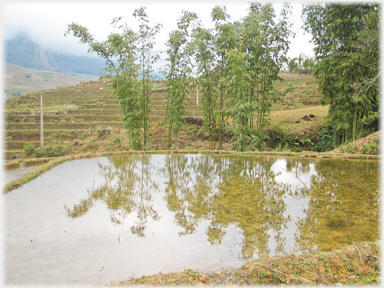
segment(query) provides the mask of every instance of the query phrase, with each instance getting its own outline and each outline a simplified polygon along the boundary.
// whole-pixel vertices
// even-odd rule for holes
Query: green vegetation
[[[95,42],[92,35],[83,27],[76,24],[69,25],[67,29],[108,62],[103,74],[112,81],[104,80],[44,91],[44,113],[65,109],[68,115],[45,115],[45,147],[37,148],[36,144],[39,137],[39,92],[7,100],[5,109],[6,119],[5,142],[7,158],[17,153],[23,154],[23,159],[8,161],[9,166],[18,165],[28,157],[55,158],[28,176],[5,186],[6,192],[18,187],[62,162],[82,157],[93,157],[115,153],[135,153],[128,150],[151,150],[144,153],[170,153],[160,149],[177,149],[173,153],[235,153],[231,151],[266,151],[263,155],[298,155],[308,157],[342,157],[337,154],[325,154],[338,146],[341,153],[356,154],[343,156],[348,158],[379,159],[380,152],[378,135],[363,144],[353,141],[375,130],[370,125],[378,121],[378,79],[380,74],[378,59],[379,6],[375,4],[307,5],[304,11],[307,31],[311,32],[316,46],[316,59],[301,56],[288,60],[284,55],[288,47],[286,36],[290,33],[287,18],[290,9],[285,7],[281,22],[274,23],[274,12],[271,5],[252,4],[249,14],[240,22],[229,23],[225,7],[215,7],[211,14],[216,27],[210,30],[198,25],[192,32],[192,24],[197,25],[197,15],[191,12],[184,12],[179,21],[178,30],[171,32],[167,44],[168,64],[165,70],[167,82],[154,82],[151,78],[152,65],[158,56],[152,51],[153,38],[161,26],[148,27],[145,9],[137,9],[134,16],[140,19],[140,31],[136,32],[129,29],[126,23],[122,25],[124,32],[110,34],[106,42]],[[375,284],[379,282],[378,247],[372,242],[344,252],[339,249],[316,258],[312,255],[292,256],[287,260],[263,259],[233,272],[231,282],[217,274],[204,274],[189,270],[182,273],[141,278],[139,283],[134,278],[124,284],[163,284],[176,285],[203,284],[224,285],[235,284],[268,285],[291,284]],[[196,83],[202,98],[198,106],[192,103],[196,94]],[[282,73],[280,66],[288,64],[290,71],[307,75]],[[25,75],[38,75],[28,71],[22,73],[22,78],[27,81]],[[316,116],[308,121],[302,119],[312,113]],[[198,71],[197,78],[192,78],[193,67]],[[122,126],[122,118],[128,135],[121,132]],[[118,67],[113,60],[116,55],[120,57]],[[229,151],[213,151],[217,140],[219,149]],[[54,78],[47,74],[40,74],[48,80]],[[120,24],[121,18],[115,18],[114,25]],[[267,26],[257,26],[261,19]],[[135,53],[121,53],[125,48]],[[321,97],[324,106],[317,106]],[[316,22],[320,14],[323,23]],[[313,69],[316,80],[309,74]],[[343,31],[340,26],[349,27]],[[80,155],[60,157],[69,154]],[[152,123],[163,122],[160,126]]]
[[[61,105],[45,106],[43,104],[43,113],[48,112],[59,110],[66,110],[68,109],[68,105]]]
[[[204,117],[203,125],[203,129],[209,138],[209,148],[214,150],[214,143],[216,139],[216,125],[217,121],[216,117],[217,105],[217,91],[218,93],[216,82],[214,76],[215,61],[214,38],[210,29],[198,27],[193,32],[193,40],[195,47],[195,60],[197,63],[197,74],[200,90],[203,95],[201,103]]]
[[[82,153],[86,151],[93,151],[95,147],[84,150],[84,146],[89,146],[88,139],[97,139],[99,151],[109,149],[110,143],[115,137],[120,137],[121,146],[114,145],[114,150],[119,149],[124,150],[129,149],[127,136],[124,132],[124,125],[121,119],[123,115],[120,107],[111,90],[107,89],[108,83],[101,81],[82,83],[76,86],[61,88],[44,92],[44,102],[51,111],[44,112],[44,131],[45,143],[54,142],[66,143],[76,141],[80,143],[70,153]],[[268,151],[278,149],[285,151],[313,151],[324,152],[332,150],[332,131],[326,134],[320,131],[328,126],[325,118],[328,111],[327,107],[316,105],[321,95],[317,93],[309,94],[315,83],[309,75],[292,78],[283,75],[287,79],[283,83],[277,82],[274,87],[278,94],[286,88],[289,80],[297,88],[288,94],[295,93],[295,101],[304,103],[302,108],[290,109],[292,105],[291,100],[285,97],[279,102],[273,104],[270,116],[270,123],[266,128],[267,141],[263,150]],[[40,115],[38,115],[40,102],[40,93],[31,93],[23,96],[10,99],[6,102],[5,115],[5,143],[7,160],[13,155],[22,153],[24,142],[38,143],[40,136]],[[178,149],[200,150],[209,149],[209,137],[203,132],[202,121],[203,114],[201,104],[196,106],[195,97],[196,90],[188,88],[192,90],[186,94],[185,113],[185,128],[180,130],[180,137],[177,141]],[[156,123],[163,121],[166,114],[163,105],[166,101],[166,93],[159,89],[151,93],[151,107],[152,113],[151,120]],[[166,127],[156,124],[151,127],[151,135],[152,141],[149,145],[148,149],[168,149],[166,135]],[[234,150],[234,142],[232,126],[234,122],[230,122],[224,131],[222,146],[222,150]],[[317,116],[309,121],[301,120],[302,116],[313,114]],[[165,83],[161,81],[153,85],[160,88],[165,87]],[[106,134],[98,136],[105,129]],[[60,110],[63,114],[58,114],[55,110]],[[112,103],[107,105],[100,105],[100,103]],[[56,107],[55,103],[64,103]],[[305,139],[310,139],[311,143]],[[364,133],[373,133],[368,131]]]
[[[66,145],[50,143],[48,146],[42,147],[34,150],[34,154],[36,158],[58,157],[70,154],[72,148],[71,145]]]
[[[249,15],[240,22],[223,24],[229,16],[224,7],[214,7],[212,17],[218,32],[198,26],[192,32],[195,61],[197,68],[197,80],[202,90],[203,127],[209,138],[210,148],[214,148],[217,136],[216,131],[219,125],[219,145],[221,149],[225,123],[225,115],[229,115],[233,121],[233,131],[236,149],[240,151],[249,149],[250,145],[263,149],[267,136],[265,132],[272,103],[277,100],[273,85],[279,78],[280,67],[286,60],[285,55],[289,46],[288,38],[290,34],[288,18],[290,8],[287,4],[282,11],[279,22],[275,22],[275,11],[271,4],[262,5],[253,3],[250,7]],[[153,50],[153,39],[160,29],[160,24],[151,29],[147,24],[148,18],[144,7],[135,10],[133,15],[139,18],[140,30],[137,34],[125,24],[119,27],[125,29],[122,34],[112,33],[106,42],[95,42],[94,37],[86,28],[74,23],[69,25],[66,34],[72,32],[81,42],[89,45],[90,49],[106,60],[107,66],[104,70],[104,77],[112,79],[110,84],[122,107],[130,144],[133,149],[146,149],[149,136],[149,95],[152,90],[149,83],[152,63],[158,59]],[[192,69],[190,57],[193,55],[188,42],[189,33],[188,29],[192,21],[196,20],[196,14],[185,11],[178,24],[178,30],[171,33],[167,45],[170,64],[166,67],[168,96],[165,122],[168,126],[168,148],[173,136],[176,140],[181,128],[185,124],[182,120],[184,113],[184,100],[188,90],[189,80]],[[224,89],[228,91],[228,109],[224,109]],[[216,63],[220,63],[219,78],[215,77]],[[254,115],[256,115],[256,131],[253,131]],[[117,54],[119,58],[117,67],[113,58]],[[115,27],[122,17],[113,20]],[[218,110],[216,102],[219,94],[220,105]],[[216,82],[221,83],[217,89]],[[229,72],[223,72],[227,67]],[[223,85],[224,80],[228,85]]]
[[[294,91],[294,88],[291,83],[292,82],[289,82],[287,88],[284,90],[283,95],[284,97],[287,93],[292,92]]]
[[[113,140],[110,141],[110,145],[111,149],[112,147],[116,147],[116,145],[119,149],[121,146],[121,138],[116,136]]]
[[[321,129],[319,133],[318,140],[314,148],[315,151],[320,152],[324,152],[332,150],[333,146],[333,142],[332,131],[333,130],[328,127],[324,127],[326,128]]]
[[[288,59],[288,66],[290,73],[294,72],[302,74],[312,74],[313,70],[314,67],[316,63],[316,59],[311,58],[313,57],[306,56],[301,53],[298,58],[296,57]]]
[[[40,93],[44,92],[44,132],[46,143],[57,141],[78,141],[72,153],[109,149],[111,141],[118,137],[122,145],[113,145],[114,149],[213,149],[247,151],[251,150],[306,151],[326,152],[353,139],[335,144],[335,127],[330,118],[325,119],[329,109],[335,102],[323,107],[318,105],[321,98],[326,99],[318,90],[318,80],[300,70],[308,59],[303,54],[296,58],[298,75],[279,70],[286,64],[285,52],[288,47],[284,37],[290,34],[288,16],[290,8],[286,6],[277,22],[272,5],[251,4],[248,15],[240,21],[230,22],[225,6],[215,6],[211,14],[215,29],[206,29],[199,23],[195,12],[184,11],[179,20],[178,29],[170,33],[167,45],[168,63],[163,71],[168,81],[151,81],[151,65],[158,58],[152,50],[152,38],[161,26],[143,27],[148,19],[144,7],[135,11],[140,26],[139,31],[125,30],[120,34],[111,34],[105,42],[95,42],[92,35],[83,27],[76,24],[69,25],[68,30],[102,56],[108,64],[103,73],[112,80],[103,79],[98,82],[81,83],[73,87],[63,87],[26,94],[8,100],[5,105],[6,122],[5,141],[7,158],[22,151],[25,141],[36,145],[40,136]],[[377,130],[378,111],[367,112],[374,106],[368,106],[355,133],[356,138],[367,136]],[[367,39],[374,34],[375,13],[364,18],[365,28],[359,32],[360,46],[373,51]],[[113,55],[130,46],[135,53],[122,55],[123,66],[114,66]],[[372,80],[370,90],[354,90],[355,95],[365,95],[373,101],[377,95],[371,91],[376,82]],[[33,80],[44,76],[47,80],[57,77],[53,72],[33,73]],[[379,153],[372,142],[363,149],[367,155]],[[120,17],[115,19],[114,25],[126,26]],[[364,146],[359,145],[354,151],[361,154]],[[341,152],[354,150],[347,146]],[[260,21],[265,21],[264,27],[258,26]],[[354,119],[346,117],[351,125]],[[364,107],[365,99],[358,107]],[[128,133],[122,133],[124,125]],[[101,131],[108,131],[100,137]],[[320,65],[317,57],[315,65]],[[25,71],[23,77],[30,72]]]
[[[312,40],[315,45],[316,59],[317,63],[314,68],[314,75],[319,81],[319,88],[323,95],[323,103],[330,105],[328,117],[332,128],[334,147],[358,139],[362,131],[364,123],[363,119],[377,115],[379,107],[379,83],[380,69],[379,61],[380,49],[379,42],[380,20],[380,4],[370,4],[366,3],[360,4],[344,4],[328,3],[326,4],[309,4],[304,7],[303,12],[305,19],[305,31],[312,33]]]
[[[33,145],[29,142],[25,142],[24,146],[23,147],[23,152],[25,157],[27,157],[33,154],[35,150],[35,146]]]
[[[183,14],[178,21],[178,30],[172,31],[166,44],[168,49],[167,50],[168,59],[169,64],[166,65],[164,73],[166,76],[166,86],[167,92],[165,108],[166,108],[166,113],[163,125],[168,125],[168,139],[167,146],[171,148],[172,138],[177,144],[177,139],[179,135],[181,128],[187,126],[183,118],[185,115],[185,103],[189,86],[191,83],[192,65],[189,60],[192,53],[190,42],[190,27],[197,18],[197,14],[187,11],[183,11]]]
[[[375,142],[368,143],[363,147],[362,152],[363,154],[368,155],[378,155],[380,152],[380,147],[377,139]]]
[[[154,42],[153,41],[155,35],[160,31],[161,25],[158,24],[153,27],[148,26],[148,17],[144,6],[134,11],[133,16],[139,19],[139,31],[136,32],[129,28],[127,23],[120,25],[121,17],[114,18],[112,22],[115,28],[122,30],[121,34],[116,33],[112,33],[108,36],[108,40],[101,42],[96,42],[94,36],[90,34],[87,28],[74,23],[68,25],[66,35],[72,32],[75,37],[79,38],[81,43],[90,45],[89,51],[95,52],[101,57],[106,60],[106,66],[103,70],[103,77],[111,79],[109,86],[114,89],[114,94],[120,101],[124,116],[123,120],[128,133],[130,146],[135,150],[146,149],[149,138],[149,108],[151,87],[150,78],[151,80],[152,65],[158,58],[153,49]],[[114,62],[116,56],[118,65]],[[141,79],[137,78],[140,74]]]
[[[227,114],[226,104],[228,95],[226,87],[227,85],[226,80],[228,77],[228,68],[227,53],[234,48],[238,41],[238,37],[236,36],[237,24],[228,22],[230,16],[227,12],[225,6],[217,6],[212,9],[211,18],[215,25],[215,29],[211,32],[214,36],[214,43],[217,61],[216,83],[219,95],[218,96],[219,99],[217,115],[218,139],[218,149],[222,150],[225,130],[228,123],[227,122],[228,115]]]

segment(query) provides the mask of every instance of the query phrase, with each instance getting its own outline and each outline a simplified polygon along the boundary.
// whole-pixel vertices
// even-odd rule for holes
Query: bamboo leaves
[[[319,81],[319,88],[323,94],[323,103],[330,103],[329,115],[334,135],[334,146],[359,138],[363,123],[362,119],[367,115],[373,115],[378,112],[379,93],[377,80],[380,74],[379,65],[379,48],[378,39],[380,7],[376,4],[314,4],[305,6],[303,10],[306,31],[311,33],[315,44],[316,57],[318,61],[314,69],[314,75]]]
[[[132,149],[137,150],[146,149],[147,143],[149,139],[149,116],[150,90],[151,71],[153,73],[152,64],[158,60],[158,55],[153,51],[155,35],[160,32],[161,26],[158,24],[153,27],[148,25],[149,22],[145,7],[140,7],[134,11],[133,16],[137,18],[140,23],[138,33],[129,28],[127,23],[122,23],[123,17],[117,17],[112,20],[113,27],[118,29],[121,33],[112,33],[108,35],[107,40],[99,42],[95,41],[95,37],[84,27],[75,23],[69,24],[67,27],[66,35],[72,32],[75,37],[79,38],[80,43],[88,44],[89,48],[88,52],[95,52],[102,58],[106,60],[106,66],[102,71],[103,77],[112,79],[109,84],[114,90],[114,94],[120,101],[124,117],[125,127],[129,136],[129,143]]]
[[[172,139],[176,141],[181,129],[185,124],[183,117],[185,113],[185,103],[190,83],[191,85],[192,65],[190,58],[192,55],[192,49],[190,43],[190,34],[191,26],[197,21],[197,17],[196,13],[190,12],[184,10],[178,22],[178,30],[172,31],[166,44],[169,64],[166,65],[165,69],[167,93],[166,114],[166,118],[165,122],[168,126],[168,139],[167,144],[168,148],[171,147]]]
[[[209,136],[209,148],[214,150],[217,139],[221,150],[224,134],[224,128],[228,127],[235,137],[235,149],[242,151],[248,149],[262,149],[266,136],[265,129],[272,104],[277,98],[273,90],[273,83],[281,78],[277,77],[282,63],[287,62],[285,55],[289,46],[288,38],[291,34],[288,16],[291,8],[287,4],[282,11],[280,21],[276,20],[275,12],[271,4],[251,3],[249,14],[240,21],[229,22],[230,17],[224,6],[215,6],[210,14],[215,27],[211,30],[201,26],[195,12],[183,11],[177,23],[178,29],[171,32],[166,43],[167,63],[163,70],[166,80],[166,118],[163,124],[168,128],[167,147],[177,146],[178,135],[186,124],[183,118],[185,114],[185,103],[194,84],[198,84],[202,95],[201,106],[204,118],[203,125],[204,132]],[[138,150],[146,148],[150,139],[150,105],[152,88],[151,77],[153,70],[152,66],[160,57],[154,50],[154,38],[160,31],[161,25],[150,25],[145,7],[140,7],[134,11],[133,15],[139,23],[139,31],[134,31],[123,21],[123,17],[117,17],[112,20],[112,25],[121,32],[111,33],[105,41],[98,42],[87,29],[75,23],[69,24],[67,34],[71,32],[83,43],[89,44],[89,52],[94,52],[107,61],[103,72],[103,77],[111,79],[110,84],[121,105],[131,148]]]
[[[204,119],[203,127],[209,136],[209,148],[214,150],[216,135],[216,115],[215,111],[217,110],[217,90],[214,72],[216,56],[214,49],[214,39],[211,30],[199,27],[194,30],[193,35],[195,51],[195,58],[197,65],[197,74],[203,95],[202,104]]]
[[[234,124],[234,133],[236,136],[236,150],[242,151],[249,148],[251,144],[257,148],[262,150],[266,136],[264,129],[268,123],[268,116],[273,102],[277,99],[273,89],[273,85],[274,81],[282,79],[278,76],[281,64],[287,61],[285,55],[289,46],[288,38],[291,33],[287,17],[291,8],[286,5],[281,14],[282,18],[279,22],[275,23],[275,13],[271,4],[263,4],[253,3],[250,7],[248,16],[244,18],[239,30],[240,34],[238,38],[240,48],[231,49],[228,55],[229,78],[227,85]],[[252,130],[254,123],[254,116],[256,116],[256,130]]]

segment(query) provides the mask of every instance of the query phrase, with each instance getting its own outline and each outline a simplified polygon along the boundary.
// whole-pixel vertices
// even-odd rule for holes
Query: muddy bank
[[[344,247],[335,247],[332,251],[314,254],[274,256],[263,258],[250,262],[238,269],[227,269],[205,273],[189,269],[179,273],[159,274],[133,279],[105,284],[109,286],[134,286],[138,285],[155,286],[171,285],[192,286],[255,285],[334,285],[338,286],[345,285],[380,285],[381,281],[380,272],[381,271],[380,244],[379,240],[372,242],[364,242]]]

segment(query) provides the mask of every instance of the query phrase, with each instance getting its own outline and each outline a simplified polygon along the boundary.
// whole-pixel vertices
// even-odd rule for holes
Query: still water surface
[[[221,268],[239,267],[246,262],[264,255],[276,255],[294,252],[299,253],[330,249],[336,246],[379,238],[379,162],[327,159],[288,158],[264,156],[173,155],[132,155],[126,156],[93,158],[67,162],[54,168],[18,189],[3,196],[5,212],[5,279],[7,284],[94,284],[158,273],[174,272],[189,268],[200,270],[217,270]]]
[[[25,167],[21,165],[21,166],[15,169],[11,169],[4,171],[5,179],[5,184],[7,184],[18,179],[23,177],[30,172],[38,168],[39,166],[40,165]]]

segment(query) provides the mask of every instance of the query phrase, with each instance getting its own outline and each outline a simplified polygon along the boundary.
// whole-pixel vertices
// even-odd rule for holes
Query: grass
[[[278,111],[273,111],[270,116],[272,124],[270,125],[275,125],[280,126],[285,133],[293,134],[297,134],[303,131],[311,129],[315,129],[320,126],[320,127],[326,124],[325,116],[326,118],[328,111],[328,106],[317,105],[315,106],[309,106],[307,107],[288,110]],[[316,117],[308,121],[302,120],[303,116],[312,114]],[[300,123],[295,123],[296,121],[300,121]]]
[[[61,105],[45,106],[43,105],[43,113],[48,112],[59,110],[67,110],[68,106],[69,105]],[[44,100],[43,99],[43,104],[44,104]]]

